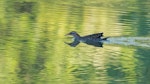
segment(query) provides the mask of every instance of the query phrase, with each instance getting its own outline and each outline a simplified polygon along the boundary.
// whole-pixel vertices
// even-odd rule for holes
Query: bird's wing
[[[101,33],[97,33],[85,36],[83,37],[87,38],[89,37],[92,38],[99,38],[103,36],[103,32]]]

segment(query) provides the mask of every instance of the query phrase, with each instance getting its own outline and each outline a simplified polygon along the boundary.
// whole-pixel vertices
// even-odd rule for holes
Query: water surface
[[[56,1],[48,0],[39,1],[33,0],[25,0],[21,1],[15,0],[12,1],[8,0],[1,0],[0,3],[0,56],[0,83],[3,84],[150,84],[150,66],[149,68],[150,61],[150,7],[149,0],[126,0],[104,1],[96,0],[92,1],[88,0],[54,0]],[[76,31],[82,36],[100,32],[104,32],[105,37],[110,37],[107,42],[103,42],[103,47],[98,47],[90,45],[83,43],[78,44],[76,47],[71,47],[64,42],[72,42],[71,37],[67,37],[64,35],[71,31]]]

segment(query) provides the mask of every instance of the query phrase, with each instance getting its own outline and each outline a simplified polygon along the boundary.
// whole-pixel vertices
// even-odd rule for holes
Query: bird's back
[[[103,35],[103,33],[96,33],[94,34],[83,36],[83,38],[101,38]]]

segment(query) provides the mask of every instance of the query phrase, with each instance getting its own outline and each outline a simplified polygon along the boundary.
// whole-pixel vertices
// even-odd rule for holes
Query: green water
[[[150,0],[0,0],[0,84],[150,84],[150,17]],[[104,32],[104,36],[110,37],[110,42],[103,43],[103,47],[97,47],[83,43],[79,43],[76,47],[71,47],[64,42],[72,42],[71,37],[67,37],[64,35],[72,31],[76,31],[82,36],[86,35],[100,32]]]

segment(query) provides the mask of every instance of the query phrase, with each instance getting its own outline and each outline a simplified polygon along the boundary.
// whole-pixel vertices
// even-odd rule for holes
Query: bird
[[[70,35],[73,36],[75,40],[81,41],[84,42],[91,41],[96,42],[103,41],[108,39],[108,37],[102,38],[103,36],[103,32],[99,33],[91,34],[92,35],[81,36],[75,31],[72,31],[66,35]]]
[[[74,40],[72,43],[67,43],[68,45],[73,46],[73,47],[77,45],[81,42],[85,43],[89,45],[93,45],[98,47],[102,47],[103,41],[105,41],[109,38],[107,37],[103,38],[103,32],[92,34],[84,36],[80,36],[76,31],[72,31],[69,33],[65,35],[69,35],[73,36]]]

